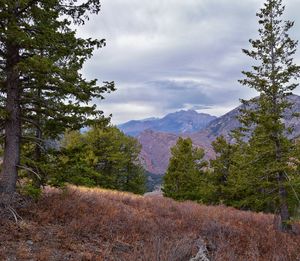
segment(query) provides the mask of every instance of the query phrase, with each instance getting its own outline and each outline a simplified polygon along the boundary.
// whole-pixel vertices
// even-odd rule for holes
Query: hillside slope
[[[199,205],[191,202],[179,203],[172,200],[158,197],[145,197],[128,194],[96,189],[69,188],[64,191],[48,189],[39,202],[33,203],[22,209],[16,209],[23,219],[19,222],[0,220],[1,231],[0,238],[0,260],[50,260],[108,260],[133,261],[137,260],[154,261],[158,260],[169,261],[185,261],[196,255],[200,247],[206,247],[208,260],[229,261],[268,261],[272,260],[289,261],[300,260],[300,235],[284,234],[274,230],[273,225],[274,216],[240,211],[222,206],[216,207]]]

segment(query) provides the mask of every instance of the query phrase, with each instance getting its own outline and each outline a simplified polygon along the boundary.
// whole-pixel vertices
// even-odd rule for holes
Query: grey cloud
[[[224,113],[238,104],[238,98],[248,98],[256,93],[239,85],[236,81],[242,77],[241,70],[249,68],[252,61],[242,54],[241,49],[249,47],[248,38],[256,38],[258,26],[255,14],[263,4],[264,0],[157,0],[102,0],[102,11],[99,16],[93,18],[83,27],[78,29],[78,34],[86,37],[107,38],[107,47],[95,52],[94,56],[88,63],[84,69],[84,75],[89,78],[97,78],[101,81],[106,80],[115,80],[118,89],[115,93],[107,95],[107,99],[102,102],[96,101],[107,114],[114,113],[113,122],[117,123],[131,119],[155,116],[161,116],[168,112],[183,108],[218,108],[218,113]],[[292,20],[296,20],[295,28],[291,33],[294,38],[300,39],[300,19],[297,12],[300,6],[299,0],[286,0],[286,17]],[[300,62],[300,51],[295,58]]]
[[[133,84],[119,89],[118,94],[112,94],[107,100],[102,103],[102,106],[110,105],[108,108],[112,109],[111,104],[123,105],[121,109],[124,116],[126,115],[123,110],[128,110],[130,116],[135,115],[137,119],[148,117],[154,114],[156,116],[161,116],[167,113],[180,109],[194,109],[199,111],[211,109],[211,113],[220,115],[221,114],[213,111],[215,105],[222,106],[226,108],[234,107],[238,104],[238,100],[242,95],[242,88],[237,89],[228,87],[226,88],[216,88],[212,85],[205,85],[200,82],[193,81],[163,80],[161,81],[146,82],[143,86],[133,86]],[[123,119],[119,119],[120,111],[113,112],[113,114],[117,122]],[[234,103],[228,102],[228,97],[236,101]],[[142,109],[145,114],[145,116],[139,114]],[[134,108],[136,108],[136,115],[134,112]]]

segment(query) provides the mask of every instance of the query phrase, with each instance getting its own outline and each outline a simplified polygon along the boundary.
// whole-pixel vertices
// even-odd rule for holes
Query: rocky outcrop
[[[208,251],[206,246],[203,240],[198,240],[198,241],[197,245],[199,250],[198,251],[195,257],[191,258],[190,261],[210,261],[208,257]]]

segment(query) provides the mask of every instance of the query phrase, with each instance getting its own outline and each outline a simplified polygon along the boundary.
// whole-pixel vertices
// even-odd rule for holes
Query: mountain
[[[150,130],[146,130],[137,137],[139,142],[142,146],[140,157],[142,164],[148,172],[159,175],[163,175],[167,169],[169,161],[171,154],[170,148],[175,145],[179,137],[191,137],[195,146],[203,148],[205,151],[205,158],[208,159],[213,158],[215,155],[211,145],[212,139],[207,136],[209,136],[205,131],[197,133],[191,134],[184,134],[178,135],[170,133],[162,132],[158,132]]]
[[[170,148],[175,145],[179,136],[185,137],[189,137],[193,140],[193,144],[204,149],[206,153],[206,159],[212,159],[215,155],[211,144],[218,136],[222,135],[229,140],[230,138],[230,132],[241,125],[237,119],[241,106],[240,106],[220,117],[213,120],[203,129],[197,132],[191,133],[184,133],[179,135],[175,134],[152,131],[147,130],[139,134],[137,138],[143,147],[140,155],[144,166],[149,172],[162,175],[166,171],[171,153],[170,152]],[[300,96],[293,95],[288,98],[293,104],[292,109],[287,111],[284,116],[284,122],[288,128],[293,126],[294,130],[290,138],[294,138],[300,136],[300,119],[292,116],[292,114],[296,112],[300,112]]]
[[[210,122],[204,130],[194,134],[195,137],[199,136],[203,136],[203,133],[207,133],[207,137],[214,140],[217,137],[222,135],[229,139],[229,135],[232,130],[237,128],[241,126],[237,118],[239,114],[239,112],[243,105],[241,105],[236,108],[222,116]],[[290,127],[294,127],[294,132],[288,136],[291,138],[299,137],[300,133],[300,122],[299,118],[293,116],[294,113],[300,113],[300,96],[296,95],[291,95],[288,99],[293,105],[291,109],[286,111],[284,115],[284,122],[287,128]]]
[[[170,156],[171,156],[170,148],[174,146],[179,136],[171,133],[155,132],[151,130],[146,130],[140,134],[137,138],[139,142],[142,146],[142,149],[140,155],[141,162],[148,172],[155,174],[163,174],[167,168]]]
[[[182,110],[177,112],[169,114],[162,118],[152,118],[141,120],[133,120],[123,124],[119,125],[118,128],[128,135],[133,136],[137,136],[145,130],[149,129],[155,131],[162,132],[166,132],[175,134],[190,133],[196,132],[204,128],[213,120],[217,118],[211,115],[197,112],[193,110],[188,110],[186,111]]]

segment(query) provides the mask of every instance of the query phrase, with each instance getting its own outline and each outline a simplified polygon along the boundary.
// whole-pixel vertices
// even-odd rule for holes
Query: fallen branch
[[[12,207],[8,206],[7,207],[7,208],[12,214],[14,218],[16,223],[18,223],[18,217],[20,217],[22,219],[18,214]]]

